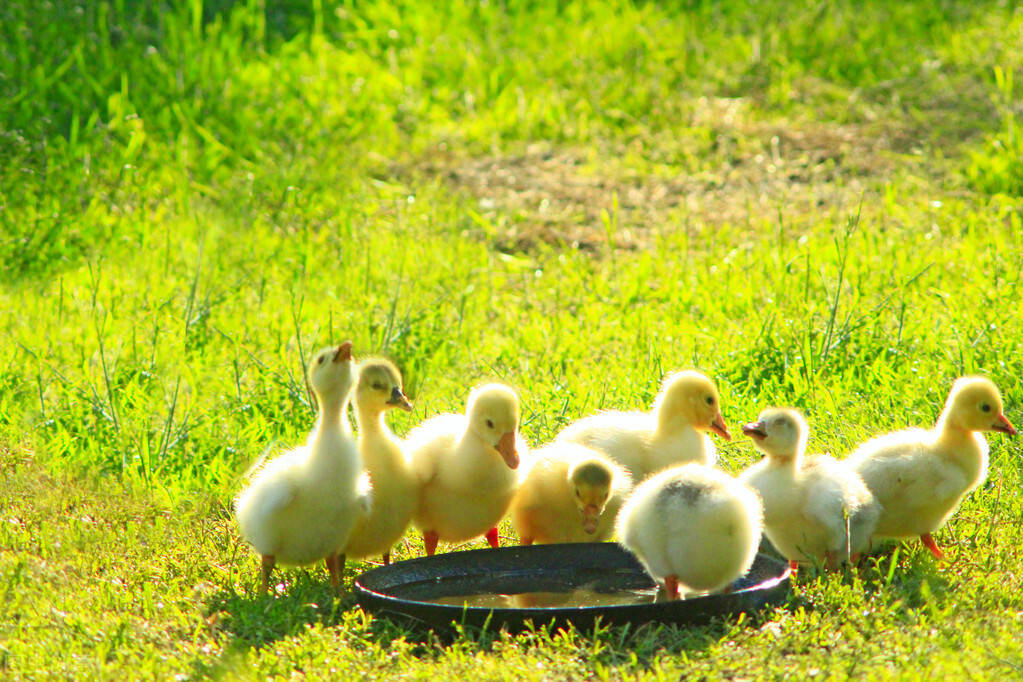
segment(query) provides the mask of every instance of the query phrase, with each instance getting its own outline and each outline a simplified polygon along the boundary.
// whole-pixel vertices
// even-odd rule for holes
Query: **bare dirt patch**
[[[727,223],[760,227],[764,218],[775,222],[781,214],[788,225],[834,207],[855,209],[863,196],[884,183],[904,155],[892,152],[905,147],[905,141],[877,126],[748,121],[742,100],[713,100],[690,123],[703,131],[702,149],[684,136],[642,140],[625,146],[603,150],[558,148],[547,144],[531,145],[518,154],[466,159],[433,159],[417,171],[444,178],[451,186],[472,196],[479,219],[494,226],[499,248],[511,251],[529,250],[541,242],[600,252],[611,239],[617,248],[634,249],[648,247],[657,231],[686,228],[694,231]],[[668,158],[668,162],[650,162],[651,158]]]

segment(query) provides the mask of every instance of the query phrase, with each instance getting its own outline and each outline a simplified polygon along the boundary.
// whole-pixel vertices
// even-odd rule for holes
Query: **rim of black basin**
[[[787,597],[791,574],[787,562],[759,553],[747,575],[734,582],[731,592],[681,600],[633,604],[537,607],[470,606],[434,603],[425,599],[475,592],[459,585],[487,582],[494,588],[490,591],[508,594],[537,591],[545,587],[573,588],[596,580],[620,589],[648,589],[656,586],[633,555],[615,543],[572,543],[458,551],[402,561],[367,571],[356,578],[353,589],[361,609],[397,622],[434,629],[448,629],[457,624],[480,628],[523,630],[530,621],[536,626],[573,624],[577,629],[590,630],[597,624],[607,625],[642,624],[650,622],[682,624],[703,624],[714,618],[760,611],[764,606],[782,604]]]

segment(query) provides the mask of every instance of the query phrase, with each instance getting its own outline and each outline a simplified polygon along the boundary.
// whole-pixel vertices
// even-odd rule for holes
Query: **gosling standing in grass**
[[[422,531],[427,555],[433,555],[440,540],[455,544],[484,534],[492,548],[499,545],[497,526],[507,511],[515,491],[520,454],[525,448],[518,435],[519,399],[512,389],[502,384],[488,384],[474,389],[469,395],[465,415],[450,414],[433,417],[410,432],[406,442],[412,466],[421,487],[420,502],[413,516],[413,524]]]
[[[1015,436],[1017,431],[1003,413],[1002,399],[996,386],[987,378],[973,376],[959,378],[953,385],[944,408],[933,429],[910,429],[887,434],[865,442],[849,457],[849,461],[883,508],[874,534],[879,537],[904,538],[917,536],[936,558],[944,557],[932,536],[956,510],[964,496],[985,481],[988,467],[988,445],[981,432],[992,430]]]
[[[762,511],[760,499],[751,488],[723,472],[701,464],[690,463],[662,471],[637,486],[620,511],[616,524],[618,538],[622,545],[635,554],[651,576],[663,583],[668,600],[678,599],[680,593],[714,592],[725,588],[748,571],[755,558],[762,531]]]
[[[556,442],[533,451],[530,458],[531,464],[524,475],[512,502],[509,514],[511,522],[523,545],[568,542],[604,542],[613,535],[615,517],[631,487],[629,476],[622,468],[597,451],[572,442]]]
[[[666,378],[650,413],[638,412],[605,411],[582,419],[570,425],[559,434],[558,440],[576,442],[602,451],[626,469],[635,483],[664,468],[691,461],[713,466],[715,460],[715,447],[705,431],[713,431],[726,440],[731,439],[720,410],[720,398],[714,383],[701,373],[690,370],[671,374]]]
[[[357,443],[341,424],[357,377],[350,341],[334,349],[323,349],[314,356],[309,369],[309,381],[319,403],[317,422],[305,446],[295,448],[272,460],[256,471],[251,482],[235,499],[235,509],[242,536],[261,555],[261,590],[266,592],[275,563],[302,565],[325,559],[333,588],[340,591],[341,579],[338,552],[348,541],[354,527],[370,510],[369,490],[360,486],[362,468]]]
[[[355,397],[359,451],[372,485],[374,504],[369,515],[357,525],[342,553],[340,562],[343,569],[345,557],[360,558],[381,554],[384,565],[389,563],[391,548],[405,533],[418,502],[419,485],[401,444],[388,427],[385,418],[386,413],[395,408],[411,411],[413,407],[403,391],[401,374],[393,364],[384,359],[371,359],[363,362],[359,369],[359,377]]]
[[[788,559],[794,570],[800,562],[820,561],[833,570],[842,561],[855,560],[857,554],[867,550],[881,508],[860,478],[848,465],[826,456],[804,457],[808,435],[808,427],[801,413],[794,409],[772,408],[762,411],[756,422],[744,425],[742,430],[767,457],[743,471],[739,478],[758,492],[763,503],[765,534],[777,550]]]

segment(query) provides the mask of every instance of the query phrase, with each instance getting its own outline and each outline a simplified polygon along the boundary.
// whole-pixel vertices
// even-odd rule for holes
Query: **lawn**
[[[523,402],[523,434],[543,444],[571,420],[602,408],[646,408],[667,371],[694,366],[716,379],[731,432],[769,405],[797,405],[810,420],[810,448],[843,456],[866,437],[892,428],[933,423],[955,376],[982,372],[1000,385],[1011,422],[1023,423],[1023,321],[1018,306],[1023,257],[1023,106],[1013,84],[1023,78],[1023,11],[1013,2],[543,2],[206,2],[10,0],[0,5],[0,545],[0,675],[16,678],[368,677],[536,679],[862,677],[1019,677],[1023,665],[1023,507],[1019,440],[992,434],[990,475],[937,538],[949,555],[940,563],[917,544],[887,545],[858,569],[829,574],[803,570],[786,605],[749,619],[718,621],[704,627],[465,633],[450,641],[367,616],[348,598],[334,599],[322,567],[279,573],[287,588],[274,597],[258,597],[258,559],[239,538],[229,506],[250,463],[302,441],[315,414],[303,380],[304,364],[320,346],[352,338],[356,355],[385,354],[400,366],[416,409],[391,420],[398,435],[435,413],[462,410],[469,386],[493,378],[517,387]],[[721,467],[735,473],[757,457],[748,439],[719,444]],[[396,557],[419,556],[423,543],[410,532]]]

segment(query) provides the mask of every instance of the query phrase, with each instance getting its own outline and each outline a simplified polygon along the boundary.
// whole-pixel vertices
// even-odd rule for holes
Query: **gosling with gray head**
[[[521,480],[509,512],[512,524],[524,545],[567,542],[602,542],[610,539],[614,529],[614,519],[631,486],[630,478],[623,469],[601,453],[576,443],[555,442],[531,452],[531,461]]]
[[[380,358],[371,358],[360,363],[355,399],[359,451],[373,488],[375,503],[371,512],[355,529],[342,554],[341,563],[343,569],[344,557],[361,558],[380,554],[385,565],[389,563],[391,548],[405,534],[418,501],[419,483],[409,463],[401,441],[395,437],[386,422],[386,414],[395,409],[410,411],[414,408],[403,390],[401,373],[390,361]]]

